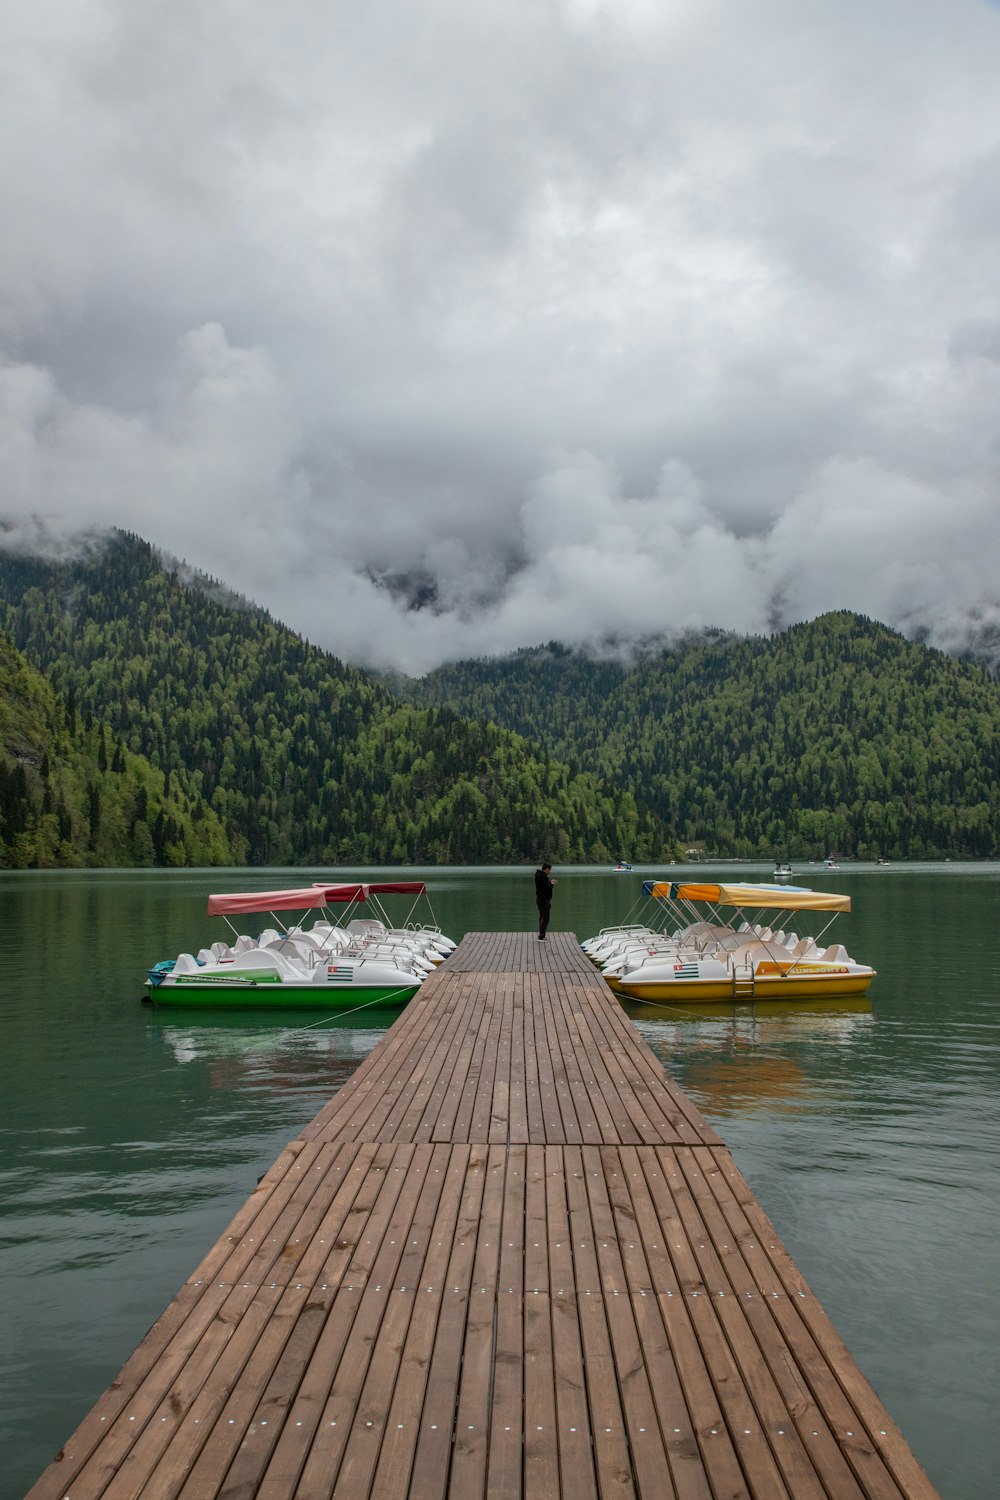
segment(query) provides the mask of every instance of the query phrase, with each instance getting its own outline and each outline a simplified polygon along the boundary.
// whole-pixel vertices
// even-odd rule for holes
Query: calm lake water
[[[0,1497],[20,1498],[104,1389],[281,1150],[354,1070],[394,1017],[374,1012],[318,1025],[312,1016],[202,1019],[140,1005],[145,968],[222,935],[204,910],[209,892],[290,885],[377,871],[0,873]],[[797,883],[850,893],[855,909],[835,929],[851,953],[879,970],[869,1001],[767,1012],[743,1006],[706,1014],[629,1007],[643,1036],[719,1130],[800,1267],[946,1500],[992,1500],[1000,1491],[996,1406],[1000,1341],[1000,953],[997,942],[1000,864],[849,868],[834,874],[802,865]],[[534,916],[531,870],[407,870],[427,880],[436,917],[447,933],[528,928]],[[591,869],[559,869],[552,927],[586,936],[626,915],[646,873],[622,876]],[[722,879],[769,879],[770,865],[697,867]]]

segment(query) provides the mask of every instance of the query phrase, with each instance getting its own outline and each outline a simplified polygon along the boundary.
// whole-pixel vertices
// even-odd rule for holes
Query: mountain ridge
[[[273,620],[267,611],[134,536],[122,533],[76,562],[0,555],[0,625],[51,685],[166,781],[190,816],[211,810],[231,862],[320,864],[518,862],[549,856],[558,862],[669,859],[689,847],[722,857],[816,857],[831,850],[861,857],[986,857],[1000,848],[1000,686],[986,671],[851,611],[835,611],[768,636],[710,630],[620,656],[589,654],[554,641],[506,655],[448,664],[418,679],[351,667]]]
[[[225,587],[191,582],[141,538],[120,532],[100,555],[67,562],[0,554],[0,627],[60,694],[119,736],[124,748],[175,779],[186,795],[209,806],[224,830],[233,863],[270,864],[492,863],[552,858],[561,862],[613,858],[623,841],[657,859],[674,852],[673,838],[627,792],[567,767],[500,726],[468,724],[446,707],[401,704],[374,676],[351,667],[271,620],[267,612],[218,597]]]
[[[815,857],[833,849],[844,854],[902,857],[987,856],[1000,847],[1000,687],[988,672],[851,611],[834,611],[767,637],[713,631],[693,636],[670,649],[637,655],[630,663],[594,659],[554,643],[496,658],[454,663],[396,687],[421,703],[446,702],[459,713],[490,718],[535,740],[550,753],[625,784],[684,841],[734,857]]]

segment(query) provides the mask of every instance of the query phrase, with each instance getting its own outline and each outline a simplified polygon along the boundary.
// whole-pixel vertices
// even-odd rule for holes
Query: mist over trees
[[[693,848],[706,857],[816,858],[831,850],[845,856],[904,858],[987,857],[1000,849],[1000,686],[982,671],[855,614],[836,612],[770,637],[707,633],[623,661],[590,657],[557,645],[445,666],[421,679],[377,678],[319,650],[219,584],[163,559],[141,539],[118,533],[106,547],[64,564],[0,554],[0,558],[0,866],[109,865],[515,863],[547,856],[558,862],[668,861]]]
[[[990,856],[1000,848],[1000,685],[987,673],[850,612],[833,612],[769,638],[711,632],[625,663],[591,658],[555,645],[498,659],[459,662],[399,688],[422,702],[448,702],[459,712],[512,727],[561,759],[626,787],[689,846],[728,857],[818,857],[832,850],[857,857],[924,858]]]
[[[550,857],[561,862],[613,859],[626,846],[640,858],[660,859],[676,852],[671,835],[626,789],[566,765],[495,723],[471,723],[446,706],[401,705],[383,684],[313,647],[221,587],[166,564],[139,538],[119,535],[102,554],[69,564],[0,556],[0,627],[35,670],[46,673],[47,714],[35,713],[36,733],[0,745],[8,800],[21,809],[0,826],[0,861],[21,865],[75,863],[255,864],[495,863]],[[75,793],[72,840],[51,840],[41,834],[42,758],[49,742],[95,767],[84,807]],[[146,782],[145,819],[135,815],[139,790],[123,792],[122,812],[110,815],[116,789],[109,766],[117,760]],[[132,828],[132,816],[149,827],[153,850]]]

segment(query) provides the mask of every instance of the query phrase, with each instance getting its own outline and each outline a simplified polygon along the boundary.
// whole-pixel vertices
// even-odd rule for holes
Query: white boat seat
[[[741,948],[745,945],[743,940],[740,935],[734,933],[729,936],[723,938],[717,943],[715,951],[728,952],[733,952]]]
[[[311,933],[298,930],[285,939],[285,943],[293,943],[298,948],[316,953],[323,951],[323,946],[320,940]]]
[[[284,939],[277,942],[266,944],[260,951],[269,955],[277,955],[299,968],[306,969],[312,969],[317,964],[317,956],[314,951],[304,945],[300,946],[296,940]]]
[[[241,971],[258,970],[262,972],[273,971],[288,979],[293,979],[302,973],[302,963],[298,964],[275,948],[263,949],[255,947],[239,956],[238,967]]]

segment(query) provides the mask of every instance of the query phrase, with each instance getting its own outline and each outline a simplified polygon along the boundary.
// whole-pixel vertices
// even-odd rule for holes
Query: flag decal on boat
[[[698,964],[691,962],[686,963],[677,963],[673,965],[674,979],[697,979],[699,974]]]
[[[328,965],[327,968],[328,979],[338,982],[349,982],[353,981],[354,971],[353,965]]]

